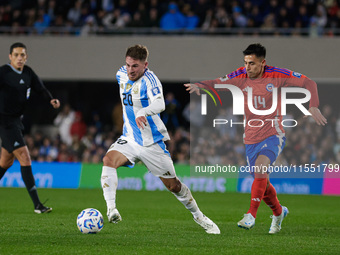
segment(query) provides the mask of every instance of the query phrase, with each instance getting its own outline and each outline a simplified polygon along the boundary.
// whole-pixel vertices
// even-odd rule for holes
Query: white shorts
[[[123,154],[130,162],[133,167],[137,161],[142,161],[150,172],[154,175],[158,177],[167,178],[172,178],[176,177],[174,166],[169,152],[167,151],[165,143],[162,141],[153,144],[149,146],[142,146],[138,144],[134,141],[122,135],[117,141],[110,146],[108,152],[114,150],[119,152]]]

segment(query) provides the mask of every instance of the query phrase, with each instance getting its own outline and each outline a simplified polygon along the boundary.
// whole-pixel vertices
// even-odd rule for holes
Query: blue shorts
[[[263,155],[267,156],[270,160],[270,164],[272,165],[274,163],[281,152],[285,145],[286,139],[283,135],[283,137],[276,135],[274,135],[267,138],[263,141],[259,143],[253,144],[247,144],[245,145],[246,151],[246,159],[249,167],[255,166],[255,162],[259,155]]]

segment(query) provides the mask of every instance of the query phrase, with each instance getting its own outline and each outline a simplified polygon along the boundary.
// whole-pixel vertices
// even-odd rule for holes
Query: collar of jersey
[[[9,65],[12,69],[13,71],[19,74],[22,74],[22,71],[19,71],[13,67],[10,63],[6,64]]]

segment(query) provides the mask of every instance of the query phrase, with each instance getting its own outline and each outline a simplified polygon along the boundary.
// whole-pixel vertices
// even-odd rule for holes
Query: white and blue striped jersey
[[[120,87],[120,94],[123,111],[123,118],[124,122],[123,129],[123,136],[130,138],[142,146],[147,146],[160,141],[165,141],[170,139],[166,128],[159,114],[164,109],[159,109],[158,114],[154,114],[146,117],[148,124],[143,129],[139,129],[135,120],[139,111],[144,108],[148,107],[153,101],[161,99],[164,103],[162,84],[154,73],[148,69],[146,69],[142,77],[135,81],[129,80],[126,68],[126,66],[122,66],[118,71],[116,75],[117,80]]]

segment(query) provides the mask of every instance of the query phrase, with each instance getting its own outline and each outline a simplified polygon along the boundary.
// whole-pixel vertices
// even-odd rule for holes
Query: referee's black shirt
[[[45,94],[50,100],[53,99],[51,94],[45,87],[40,79],[34,72],[30,67],[25,65],[21,72],[12,67],[9,63],[0,67],[0,124],[5,124],[6,120],[20,117],[23,113],[31,92],[32,90],[40,94]]]

